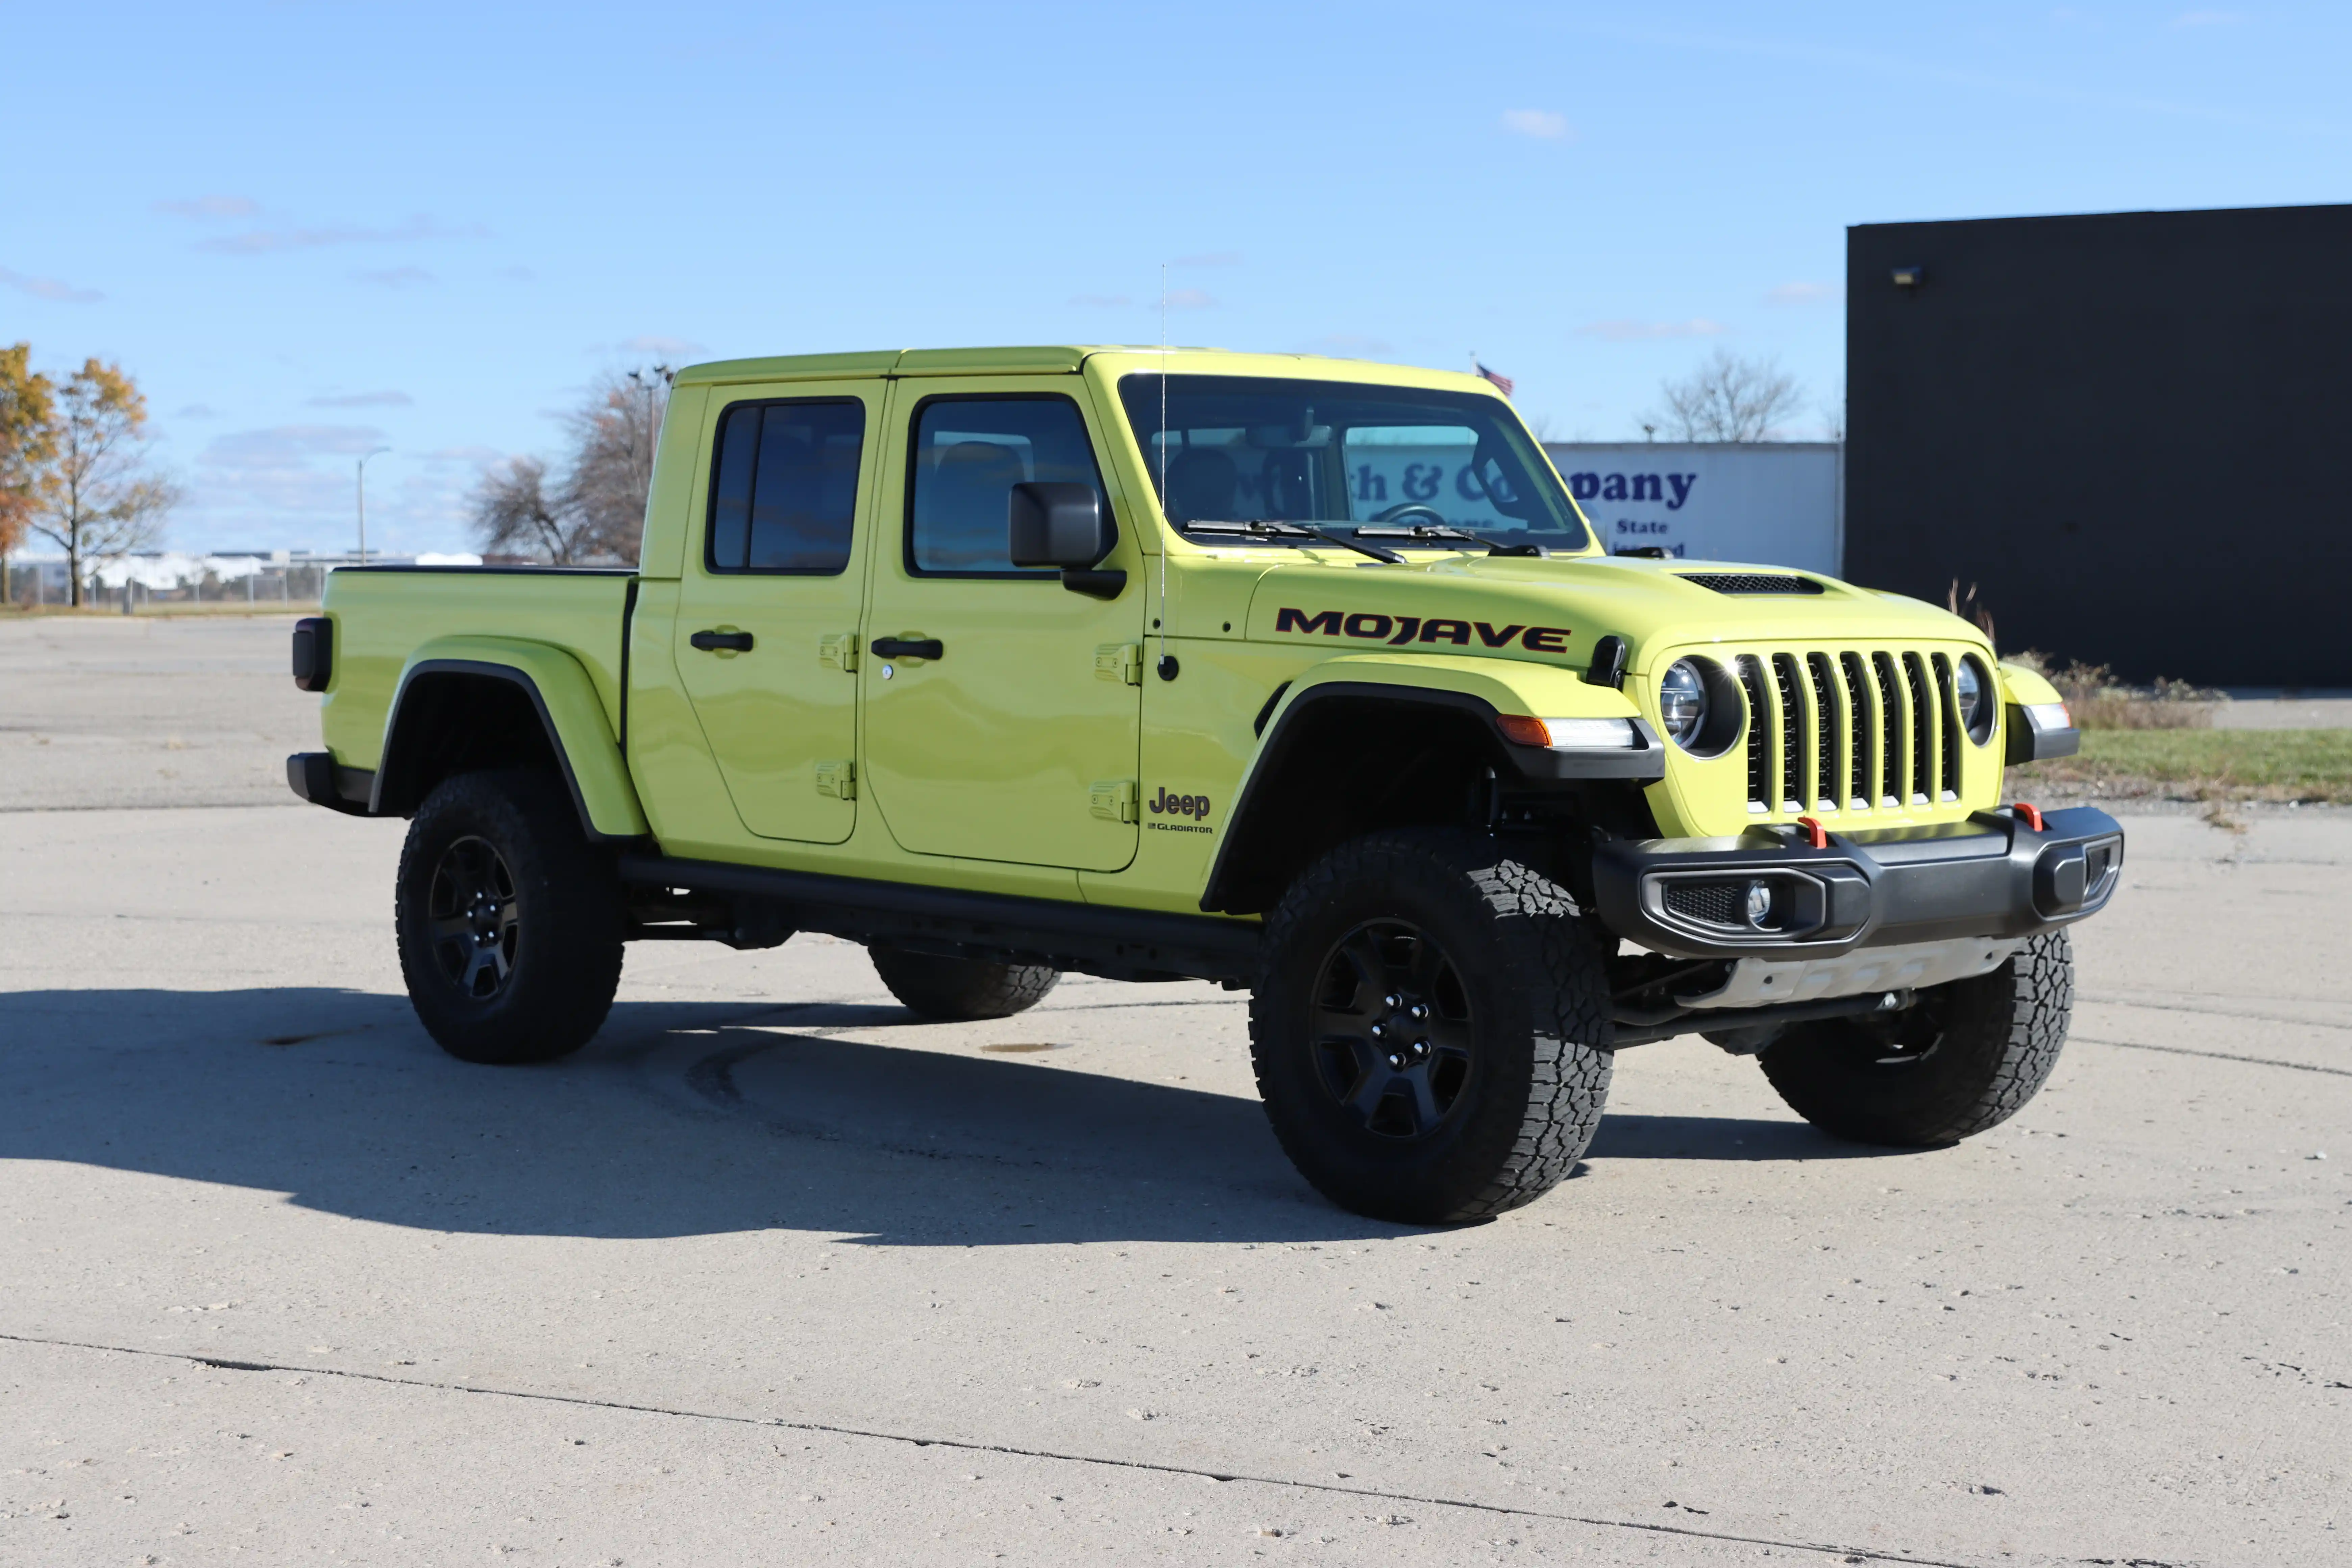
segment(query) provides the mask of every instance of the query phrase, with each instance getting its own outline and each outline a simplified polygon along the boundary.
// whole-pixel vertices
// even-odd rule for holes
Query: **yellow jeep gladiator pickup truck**
[[[1034,1004],[1068,970],[1139,981],[1199,978],[1252,991],[1250,1048],[1273,1131],[1306,1177],[1339,1205],[1403,1222],[1462,1221],[1527,1203],[1569,1173],[1601,1117],[1614,1051],[1693,1031],[1759,1064],[1791,1107],[1836,1136],[1907,1145],[1958,1140],[2011,1116],[2043,1082],[2067,1032],[2073,983],[2066,928],[2112,897],[2123,836],[2105,814],[2000,803],[2003,763],[2071,751],[2076,732],[2052,688],[1942,609],[1786,568],[1607,556],[1541,449],[1491,385],[1465,375],[1301,357],[1055,346],[805,356],[704,363],[676,378],[636,569],[343,568],[293,639],[297,683],[322,695],[323,750],[289,759],[295,793],[333,810],[411,820],[395,892],[398,952],[415,1010],[436,1041],[467,1061],[534,1062],[576,1050],[606,1017],[629,941],[703,940],[757,949],[811,930],[865,942],[882,981],[919,1015],[998,1017]]]

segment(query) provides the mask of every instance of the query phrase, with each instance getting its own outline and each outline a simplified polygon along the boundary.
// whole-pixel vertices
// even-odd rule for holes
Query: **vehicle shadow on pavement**
[[[278,1193],[299,1205],[377,1223],[478,1234],[641,1238],[788,1228],[891,1245],[1025,1245],[1108,1240],[1323,1241],[1414,1234],[1334,1209],[1287,1165],[1254,1100],[1022,1060],[892,1047],[795,1031],[908,1026],[913,1016],[890,1005],[622,1002],[595,1042],[566,1061],[524,1068],[480,1068],[449,1059],[425,1036],[402,996],[330,988],[285,987],[236,991],[45,990],[0,996],[0,1064],[14,1089],[12,1114],[0,1120],[0,1158],[68,1162]]]
[[[1605,1117],[1587,1154],[1588,1160],[1643,1159],[1787,1162],[1902,1157],[1933,1151],[1854,1143],[1835,1139],[1802,1121],[1727,1117],[1688,1117],[1612,1112]]]
[[[1411,1235],[1414,1228],[1360,1219],[1325,1203],[1291,1170],[1254,1100],[1067,1068],[836,1038],[828,1031],[910,1025],[902,1008],[867,1004],[619,1003],[599,1038],[572,1059],[520,1068],[455,1062],[431,1043],[398,995],[291,986],[239,991],[60,990],[13,993],[0,1005],[0,1052],[20,1110],[0,1121],[0,1157],[70,1162],[287,1194],[291,1203],[358,1219],[450,1232],[646,1238],[786,1227],[889,1245],[1022,1245],[1093,1241],[1328,1241]],[[1591,1158],[1816,1159],[1888,1152],[1833,1142],[1797,1122],[1630,1115],[1605,1120]]]

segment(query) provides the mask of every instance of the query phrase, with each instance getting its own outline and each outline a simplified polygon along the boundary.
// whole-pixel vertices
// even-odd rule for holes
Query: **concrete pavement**
[[[806,936],[767,954],[671,943],[635,946],[612,1024],[580,1057],[541,1068],[467,1068],[436,1049],[401,998],[388,922],[401,824],[345,819],[289,803],[0,813],[0,1563],[2319,1563],[2344,1561],[2352,1404],[2352,813],[2262,812],[2241,837],[2182,816],[2134,817],[2126,888],[2081,933],[2077,1035],[2043,1094],[2009,1124],[1957,1149],[1911,1154],[1834,1143],[1786,1112],[1754,1067],[1691,1038],[1624,1053],[1609,1120],[1577,1180],[1495,1224],[1436,1232],[1365,1222],[1323,1205],[1281,1160],[1251,1095],[1239,999],[1208,987],[1068,980],[1032,1013],[985,1026],[918,1025],[889,1001],[857,948]]]

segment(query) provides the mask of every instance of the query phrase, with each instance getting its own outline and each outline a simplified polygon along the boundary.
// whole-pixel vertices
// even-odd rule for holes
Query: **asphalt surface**
[[[807,937],[761,955],[674,943],[634,947],[612,1024],[580,1057],[544,1068],[471,1068],[437,1051],[401,997],[388,923],[402,827],[280,803],[282,752],[310,743],[278,668],[282,622],[168,646],[0,640],[0,1563],[2330,1563],[2350,1559],[2352,1194],[2352,813],[2256,811],[2242,836],[2180,816],[2137,816],[2116,906],[2080,931],[2077,1032],[2044,1092],[2011,1122],[1956,1149],[1905,1153],[1832,1142],[1789,1114],[1752,1065],[1690,1038],[1624,1053],[1609,1118],[1579,1176],[1525,1211],[1460,1231],[1375,1225],[1323,1205],[1281,1160],[1250,1092],[1241,999],[1206,987],[1068,980],[1032,1013],[985,1026],[921,1026],[892,1004],[856,947]],[[211,804],[159,805],[141,771],[197,758]],[[29,753],[36,729],[89,762],[85,773]],[[215,659],[159,706],[149,675]],[[175,716],[184,750],[157,756],[148,724]]]

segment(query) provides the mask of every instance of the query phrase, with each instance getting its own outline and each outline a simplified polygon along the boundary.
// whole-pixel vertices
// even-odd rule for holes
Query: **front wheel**
[[[1595,1134],[1612,1075],[1610,996],[1598,941],[1565,890],[1486,839],[1444,830],[1378,833],[1339,847],[1307,869],[1267,919],[1265,971],[1251,1004],[1252,1056],[1259,1089],[1277,1139],[1304,1176],[1335,1204],[1371,1217],[1420,1225],[1480,1219],[1529,1202],[1566,1178]]]
[[[400,862],[394,900],[399,958],[412,1005],[429,1034],[454,1057],[477,1063],[509,1064],[549,1060],[578,1049],[600,1028],[615,994],[623,959],[623,900],[613,859],[588,842],[560,780],[527,770],[459,773],[431,792],[412,822]]]
[[[1900,1146],[1948,1145],[2000,1124],[2033,1097],[2053,1068],[2070,1025],[2074,986],[2070,941],[2063,929],[2032,938],[2000,967],[1983,975],[1921,991],[1914,1007],[1900,1015],[1826,1020],[1792,1026],[1760,1056],[1767,1078],[1790,1108],[1826,1132],[1857,1142]]]

